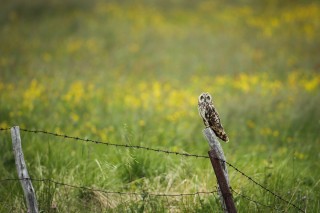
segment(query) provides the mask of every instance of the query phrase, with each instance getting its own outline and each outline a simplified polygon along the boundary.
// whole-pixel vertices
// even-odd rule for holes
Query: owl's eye
[[[210,98],[212,97],[208,96],[207,95],[206,100],[210,101],[212,99]]]
[[[204,98],[201,94],[200,99],[201,100],[205,99]]]

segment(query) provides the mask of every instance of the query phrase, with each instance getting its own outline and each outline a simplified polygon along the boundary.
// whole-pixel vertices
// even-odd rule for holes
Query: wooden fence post
[[[31,182],[27,169],[25,162],[23,153],[21,143],[20,131],[19,126],[15,126],[11,128],[11,134],[15,159],[15,164],[16,164],[18,176],[23,189],[25,198],[27,203],[28,213],[38,213],[38,206],[36,198],[34,189]]]
[[[237,212],[230,189],[230,185],[228,176],[228,172],[225,161],[225,157],[223,151],[219,142],[217,139],[215,134],[211,128],[207,128],[203,130],[203,134],[204,134],[207,140],[211,150],[208,152],[210,159],[212,165],[216,176],[217,177],[218,187],[218,191],[220,198],[221,203],[223,208],[225,212],[230,213],[235,213]]]

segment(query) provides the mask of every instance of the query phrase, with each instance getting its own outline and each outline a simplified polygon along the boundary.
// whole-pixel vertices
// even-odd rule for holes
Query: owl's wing
[[[215,109],[212,105],[207,105],[206,114],[205,113],[206,118],[208,121],[211,127],[212,126],[217,126],[223,128],[221,125],[221,123],[218,112]]]
[[[216,136],[220,138],[222,140],[226,142],[227,142],[230,140],[225,132],[220,120],[218,112],[215,110],[214,106],[210,105],[209,105],[206,111],[206,117],[212,130],[215,132]]]

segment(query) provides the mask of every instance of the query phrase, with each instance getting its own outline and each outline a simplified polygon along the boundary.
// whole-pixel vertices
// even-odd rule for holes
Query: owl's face
[[[198,100],[198,104],[202,104],[205,103],[207,104],[212,103],[212,98],[210,94],[208,93],[203,93],[199,96]]]

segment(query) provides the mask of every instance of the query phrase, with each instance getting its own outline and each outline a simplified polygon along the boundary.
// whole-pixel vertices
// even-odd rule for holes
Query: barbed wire
[[[28,180],[38,182],[50,182],[59,185],[66,186],[72,188],[80,189],[84,190],[100,192],[107,194],[114,194],[129,195],[144,196],[149,195],[147,196],[170,197],[178,197],[189,196],[212,194],[217,193],[217,190],[209,191],[199,191],[192,193],[179,193],[173,194],[157,193],[144,191],[140,192],[129,192],[111,191],[103,190],[105,189],[92,188],[85,186],[79,186],[71,184],[61,182],[57,181],[47,178],[40,179],[38,178],[8,178],[4,179],[1,179],[0,182],[15,181]]]
[[[43,130],[32,130],[21,128],[20,129],[21,131],[38,134],[39,133],[46,134],[58,137],[66,138],[67,139],[72,139],[78,141],[91,142],[89,143],[101,144],[109,146],[121,147],[139,149],[150,151],[159,152],[163,153],[170,154],[178,155],[186,157],[193,157],[200,158],[209,159],[209,156],[200,155],[196,154],[191,154],[187,153],[177,152],[167,150],[157,149],[152,148],[138,145],[120,144],[118,144],[89,139],[80,138],[80,137],[71,136],[63,134],[55,133]],[[249,176],[247,175],[235,166],[232,164],[224,160],[217,158],[216,159],[226,164],[245,177],[259,187],[273,195],[275,197],[292,206],[298,210],[302,212],[304,212],[303,210],[294,204],[292,202],[288,201],[281,196],[272,191],[255,180]],[[0,128],[0,131],[10,130],[10,128]]]
[[[213,194],[218,192],[217,190],[209,191],[199,191],[192,193],[179,193],[175,194],[155,193],[145,191],[139,192],[127,192],[113,191],[109,191],[102,189],[92,188],[85,186],[79,186],[71,184],[69,184],[61,182],[46,178],[45,179],[31,178],[7,178],[5,179],[1,179],[0,182],[13,181],[29,180],[37,182],[50,182],[55,184],[83,190],[93,191],[100,192],[107,194],[131,195],[138,196],[147,197],[145,196],[164,197],[177,197],[203,195]],[[260,202],[252,199],[248,196],[243,194],[236,191],[232,188],[230,186],[230,190],[236,194],[258,205],[275,210],[282,212],[286,212],[285,211],[270,205],[267,205]]]
[[[273,206],[264,204],[258,201],[252,199],[248,196],[243,194],[236,191],[231,187],[230,186],[230,190],[236,194],[246,199],[251,202],[256,203],[254,204],[258,205],[268,208],[279,211],[284,212],[286,211],[282,210],[281,210]]]
[[[281,196],[272,191],[266,187],[259,183],[255,180],[241,171],[237,168],[231,164],[227,162],[220,159],[220,161],[222,161],[224,162],[234,169],[239,173],[245,177],[256,185],[257,185],[261,188],[273,195],[275,197],[292,206],[298,210],[302,212],[306,212],[294,204],[292,202],[288,201]]]
[[[207,156],[199,155],[195,154],[191,154],[187,153],[177,152],[166,150],[152,148],[139,145],[119,144],[112,143],[89,139],[79,138],[81,137],[70,136],[63,134],[54,133],[42,130],[30,130],[22,128],[20,128],[21,131],[33,133],[40,133],[47,134],[68,139],[72,139],[80,141],[88,142],[97,144],[101,144],[109,146],[122,147],[138,149],[140,149],[157,152],[162,152],[162,153],[178,155],[187,157],[206,158],[210,158]]]
[[[9,127],[7,128],[0,128],[0,131],[6,131],[12,129]]]

